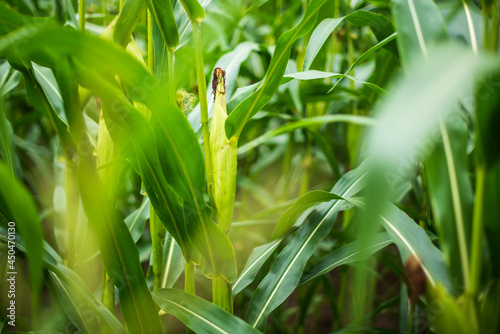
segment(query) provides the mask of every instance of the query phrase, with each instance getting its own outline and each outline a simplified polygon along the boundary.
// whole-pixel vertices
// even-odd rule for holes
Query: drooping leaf
[[[344,200],[344,198],[333,193],[317,190],[306,193],[302,196],[289,208],[282,214],[275,227],[271,236],[272,240],[278,238],[282,236],[292,227],[294,223],[298,218],[306,209],[315,205],[319,203],[326,202],[336,199],[337,200]]]
[[[340,114],[336,115],[328,115],[305,118],[286,124],[276,129],[270,131],[239,147],[238,154],[242,154],[256,147],[274,137],[300,128],[311,127],[332,122],[347,122],[362,125],[372,125],[376,122],[371,118],[362,116],[350,115],[343,115]]]
[[[326,237],[335,221],[343,200],[333,200],[326,203],[319,204],[305,219],[292,241],[279,254],[270,271],[260,283],[252,297],[247,311],[246,320],[254,327],[261,329],[265,328],[269,313],[282,303],[294,290],[299,282],[302,273],[307,262],[319,243]],[[366,174],[363,165],[345,174],[333,188],[332,192],[346,199],[354,195],[364,187],[364,181]]]
[[[199,297],[184,292],[184,291],[173,289],[159,289],[153,293],[153,297],[160,307],[166,312],[175,316],[196,333],[220,333],[224,334],[235,333],[259,333],[259,332],[237,317],[223,310],[217,306]]]
[[[432,242],[423,229],[412,220],[402,211],[395,206],[391,204],[381,216],[380,221],[391,238],[394,243],[398,246],[403,262],[411,255],[417,256],[421,261],[423,269],[431,285],[435,287],[439,283],[446,287],[447,289],[451,289],[452,285],[445,266],[443,254],[439,250]]]
[[[319,262],[309,269],[303,274],[299,283],[299,286],[304,284],[315,278],[327,273],[332,270],[342,265],[356,262],[368,258],[394,241],[389,238],[388,233],[382,232],[367,240],[362,240],[362,239],[354,241],[338,249],[326,256]]]
[[[343,17],[337,18],[328,18],[323,20],[315,29],[309,41],[304,60],[303,70],[305,71],[309,70],[318,53],[328,38],[336,28],[340,26],[345,21],[347,21],[353,25],[358,26],[370,26],[375,33],[379,42],[377,45],[394,33],[394,29],[390,20],[382,15],[367,11],[359,10],[351,13]],[[385,46],[388,42],[380,45],[380,47]]]
[[[268,258],[272,255],[279,245],[283,238],[279,238],[269,243],[257,247],[253,249],[250,255],[247,260],[243,269],[234,283],[232,284],[233,298],[246,287],[253,282],[259,271]]]

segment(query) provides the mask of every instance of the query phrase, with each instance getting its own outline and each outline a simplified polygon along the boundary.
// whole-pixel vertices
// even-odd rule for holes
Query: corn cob
[[[212,170],[213,176],[212,193],[215,205],[216,215],[217,222],[224,231],[229,231],[232,220],[235,197],[235,192],[237,165],[237,143],[236,138],[228,139],[225,132],[225,121],[227,117],[225,94],[225,71],[219,68],[215,68],[213,78],[214,108],[210,132],[210,139],[212,162]]]

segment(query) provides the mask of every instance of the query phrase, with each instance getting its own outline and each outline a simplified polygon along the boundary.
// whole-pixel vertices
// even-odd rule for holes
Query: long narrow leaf
[[[278,256],[270,271],[260,283],[251,300],[247,312],[246,319],[254,328],[265,329],[267,316],[291,294],[299,282],[301,275],[308,260],[315,250],[317,246],[328,234],[341,208],[342,200],[334,200],[329,202],[318,205],[314,211],[306,217],[292,241],[288,244]],[[344,175],[333,188],[332,192],[347,199],[357,193],[363,188],[366,175],[363,165]]]
[[[227,138],[231,138],[234,136],[238,138],[246,122],[269,101],[276,91],[285,72],[293,43],[299,38],[305,35],[314,25],[318,11],[327,0],[312,0],[309,4],[302,20],[296,27],[280,36],[277,42],[276,48],[267,72],[262,84],[257,91],[240,103],[231,113],[227,119],[225,128]]]
[[[319,262],[309,269],[303,274],[299,283],[299,286],[304,284],[315,278],[320,276],[342,265],[356,262],[368,258],[380,250],[393,242],[389,237],[388,233],[384,232],[378,234],[367,240],[357,240],[346,245],[340,248],[328,255]]]
[[[160,307],[166,312],[175,316],[187,326],[197,333],[205,333],[209,334],[218,333],[224,334],[239,333],[260,333],[240,319],[230,314],[213,304],[199,297],[174,289],[159,289],[153,293],[153,297]]]

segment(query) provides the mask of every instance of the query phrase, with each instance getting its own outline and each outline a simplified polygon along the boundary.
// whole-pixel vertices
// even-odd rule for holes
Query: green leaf
[[[274,252],[277,248],[283,239],[282,237],[271,242],[257,247],[253,249],[250,255],[247,260],[243,269],[235,282],[232,284],[233,298],[246,287],[253,282],[259,271],[264,264],[267,260]]]
[[[175,18],[172,9],[170,0],[144,0],[155,19],[164,41],[167,48],[173,51],[179,44],[179,35]]]
[[[392,2],[392,11],[396,28],[398,32],[397,40],[399,49],[399,53],[403,64],[406,68],[411,61],[412,57],[422,54],[427,57],[429,46],[435,42],[444,38],[448,35],[447,34],[444,22],[436,6],[432,0],[396,0]]]
[[[114,25],[113,32],[113,41],[122,47],[127,45],[141,15],[145,6],[144,1],[140,0],[125,0],[118,16]],[[149,6],[149,1],[144,0],[148,3]],[[175,25],[175,19],[174,22]]]
[[[349,73],[359,64],[363,61],[367,59],[375,52],[389,43],[393,41],[396,37],[398,33],[394,33],[389,36],[372,47],[366,51],[358,58],[353,62],[345,73]],[[379,86],[369,82],[368,83],[367,87],[373,89],[373,91],[380,94],[380,90],[385,91]],[[335,89],[335,88],[340,82],[343,77],[340,77],[339,79],[332,88],[329,92]],[[348,75],[344,75],[354,81],[361,82],[357,79],[352,79]],[[366,83],[362,81],[362,83]]]
[[[0,182],[2,185],[0,188],[1,201],[6,205],[7,212],[1,212],[4,217],[12,217],[14,225],[8,223],[9,232],[19,232],[26,244],[29,271],[32,290],[32,312],[37,315],[39,296],[43,282],[42,271],[42,260],[41,256],[43,247],[43,237],[41,224],[39,219],[35,202],[30,194],[18,179],[13,175],[11,170],[2,162],[0,165]],[[6,271],[15,271],[15,268],[10,268]]]
[[[374,32],[379,42],[385,39],[395,32],[390,20],[382,15],[367,11],[363,11],[359,10],[340,18],[329,18],[325,19],[317,26],[312,34],[307,47],[304,60],[303,71],[309,70],[315,58],[332,32],[346,20],[353,25],[358,26],[370,26]],[[384,46],[388,43],[386,43],[380,46]]]
[[[146,221],[149,219],[150,211],[150,202],[148,197],[145,197],[140,207],[134,211],[129,215],[124,220],[130,232],[135,243],[140,239],[144,230]]]
[[[433,244],[423,229],[418,225],[402,211],[395,206],[390,204],[385,212],[381,216],[379,220],[389,234],[391,238],[398,247],[403,263],[411,255],[416,256],[421,260],[423,269],[431,286],[435,287],[439,283],[451,290],[452,285],[445,266],[443,254]]]
[[[227,138],[235,137],[238,138],[247,121],[269,101],[276,91],[285,72],[293,43],[299,38],[305,35],[313,26],[316,20],[317,12],[327,0],[312,0],[308,5],[307,10],[299,24],[294,28],[286,32],[278,39],[275,50],[265,77],[258,90],[248,97],[233,110],[227,119],[225,128]]]
[[[282,303],[294,290],[298,283],[307,262],[314,252],[319,243],[326,237],[334,223],[344,201],[340,200],[333,200],[326,203],[319,204],[312,213],[307,216],[293,239],[279,254],[270,271],[261,282],[252,297],[247,311],[246,320],[254,327],[261,329],[265,328],[267,317],[269,313]],[[364,187],[364,181],[366,174],[363,165],[343,175],[333,188],[331,192],[347,199],[354,195]]]
[[[41,253],[44,268],[52,272],[56,275],[57,279],[56,283],[61,285],[60,288],[65,289],[64,293],[66,298],[69,298],[68,302],[63,305],[65,307],[64,312],[70,308],[69,312],[74,312],[83,314],[81,320],[87,323],[82,327],[92,327],[93,314],[99,319],[100,323],[113,333],[124,333],[126,332],[119,320],[98,300],[92,291],[90,291],[86,284],[75,272],[63,265],[63,261],[57,253],[45,241]],[[17,234],[15,237],[16,248],[21,256],[26,253],[26,248],[25,243]],[[6,245],[8,241],[7,229],[0,227],[0,241]],[[80,310],[74,310],[72,305],[77,305]]]
[[[276,129],[270,131],[239,147],[238,154],[243,154],[276,136],[290,132],[300,128],[313,127],[327,123],[338,122],[345,122],[362,125],[374,125],[375,121],[371,118],[362,116],[336,114],[338,115],[329,115],[305,118],[297,121],[286,124]]]
[[[107,273],[119,291],[119,299],[123,318],[129,331],[136,333],[156,333],[161,332],[161,324],[156,313],[156,309],[146,282],[139,259],[139,252],[125,224],[107,197],[91,160],[87,158],[80,162],[78,174],[78,183],[85,212],[95,231],[98,239],[102,258]]]
[[[69,133],[66,119],[58,86],[52,72],[45,71],[46,68],[38,66],[34,63],[26,61],[22,61],[19,63],[13,63],[13,66],[22,73],[25,81],[26,94],[31,105],[34,107],[48,118],[58,137],[62,147],[66,155],[70,152],[76,149],[74,142]]]
[[[468,252],[470,241],[466,239],[469,234],[472,217],[472,206],[473,196],[465,160],[467,129],[458,116],[451,119],[438,118],[438,120],[442,143],[438,143],[434,151],[425,161],[424,167],[429,183],[429,192],[433,210],[440,233],[444,239],[443,245],[447,260],[450,265],[450,275],[459,278],[459,284],[465,283],[468,287],[469,273],[469,256]],[[438,10],[432,1],[419,1],[407,0],[396,2],[396,6],[393,10],[399,33],[398,42],[401,51],[403,63],[408,62],[409,55],[421,54],[424,58],[428,58],[428,50],[432,42],[446,36],[444,22]]]
[[[461,41],[465,41],[475,53],[482,48],[483,36],[483,21],[481,12],[474,2],[470,1],[456,1],[455,3],[439,4],[439,9],[445,21],[448,33],[451,39]]]
[[[441,142],[436,143],[434,151],[424,160],[424,166],[434,220],[438,232],[441,237],[441,246],[446,257],[446,261],[449,266],[450,274],[461,286],[469,280],[469,251],[471,244],[473,194],[466,159],[468,132],[467,126],[459,114],[454,117],[447,117],[445,121],[440,121]]]
[[[28,44],[24,44],[15,50],[10,49],[14,54],[35,59],[58,68],[62,74],[61,60],[71,56],[73,65],[71,69],[67,67],[67,72],[76,71],[77,78],[84,86],[95,89],[104,102],[109,103],[114,115],[113,121],[121,123],[118,127],[107,123],[108,129],[121,128],[121,137],[132,139],[141,163],[141,174],[148,173],[146,185],[151,200],[164,224],[170,224],[174,210],[183,210],[179,205],[179,198],[162,178],[166,176],[185,203],[184,210],[195,246],[206,256],[207,274],[221,275],[229,281],[236,279],[236,266],[233,248],[228,237],[210,218],[210,209],[204,202],[204,169],[200,168],[203,157],[195,135],[181,111],[169,103],[165,104],[163,99],[164,91],[142,65],[123,51],[99,38],[73,31],[50,26],[39,31],[39,35]],[[151,129],[144,118],[125,98],[114,80],[114,75],[119,75],[125,87],[132,87],[130,91],[131,97],[147,105],[152,112],[155,126],[154,134],[160,138],[153,138]],[[21,31],[11,35],[12,38],[0,44],[0,53],[4,52],[5,46],[32,38],[37,29],[31,29],[28,33]],[[162,144],[160,152],[162,163],[157,162],[154,140],[161,140]],[[48,54],[38,52],[41,48],[58,48],[57,58],[54,53]],[[179,173],[161,176],[161,168],[165,170],[172,170]],[[181,231],[176,231],[170,225],[169,232],[177,237]],[[137,81],[148,83],[148,89],[142,86],[136,86]],[[177,226],[181,226],[182,219],[177,213],[176,220]],[[165,152],[174,153],[166,159]],[[180,241],[180,246],[187,243]],[[36,44],[43,41],[42,45]]]
[[[251,327],[244,321],[201,298],[175,289],[159,289],[153,293],[153,297],[160,307],[166,312],[175,316],[196,333],[205,333],[209,334],[218,333],[224,334],[235,333],[260,333]]]
[[[201,23],[202,21],[205,17],[205,12],[198,0],[180,0],[184,9],[186,12],[189,18],[192,22],[196,22]]]
[[[14,89],[19,83],[20,79],[20,72],[12,70],[8,62],[3,62],[0,66],[0,99]]]
[[[272,240],[278,238],[282,236],[292,227],[295,222],[303,212],[307,209],[319,203],[326,202],[336,199],[337,200],[344,200],[344,198],[333,193],[318,190],[306,193],[302,196],[289,208],[282,214],[275,227],[271,236]]]
[[[167,233],[165,240],[163,258],[163,270],[162,287],[172,288],[175,283],[183,271],[185,265],[181,250],[179,246],[171,236]]]
[[[326,256],[319,262],[307,270],[302,276],[298,286],[300,286],[320,276],[325,274],[342,265],[356,262],[368,258],[393,242],[389,237],[388,233],[384,232],[375,235],[368,239],[367,240],[361,239],[354,241],[338,249]]]
[[[331,77],[338,78],[348,78],[353,81],[365,85],[370,88],[375,92],[382,96],[383,96],[389,93],[386,90],[372,83],[360,80],[354,77],[344,74],[312,70],[307,71],[289,74],[285,75],[284,78],[293,78],[301,80],[309,80],[327,78]]]
[[[225,93],[227,98],[231,97],[235,89],[236,83],[240,70],[241,64],[248,59],[252,52],[257,51],[259,47],[258,44],[251,42],[243,42],[237,45],[236,45],[234,49],[220,57],[217,61],[211,72],[212,73],[215,68],[219,67],[226,71],[226,88]],[[187,117],[193,129],[197,132],[201,127],[200,106],[198,103]],[[209,115],[211,119],[213,112],[214,97],[212,90],[208,89],[206,98]],[[212,87],[213,77],[212,75],[207,87]]]

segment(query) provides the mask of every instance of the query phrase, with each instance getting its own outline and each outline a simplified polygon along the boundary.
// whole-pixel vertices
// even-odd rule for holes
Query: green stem
[[[232,291],[231,286],[224,278],[219,276],[212,277],[212,289],[213,303],[228,312],[232,314],[233,310]]]
[[[409,302],[408,302],[410,305],[409,310],[408,327],[408,334],[413,334],[413,326],[415,314],[415,306],[413,303]]]
[[[470,282],[470,292],[472,296],[476,296],[478,294],[480,286],[481,268],[482,254],[481,250],[482,246],[483,230],[484,204],[485,177],[486,171],[485,167],[479,164],[476,168],[476,196],[474,206],[472,240],[471,259]]]
[[[495,3],[493,5],[492,15],[491,26],[491,31],[489,36],[490,40],[490,45],[489,43],[492,52],[497,53],[498,48],[499,24],[499,11],[500,9],[499,4]]]
[[[150,222],[150,230],[152,241],[153,266],[154,282],[154,290],[161,288],[162,281],[163,261],[163,252],[162,241],[165,235],[165,232],[161,223],[152,206],[151,205]]]
[[[85,0],[80,0],[79,3],[79,29],[84,32],[85,30],[85,21],[86,7]]]
[[[190,262],[186,262],[185,271],[185,292],[194,295],[196,295],[195,282],[195,268],[194,263]]]
[[[77,163],[71,158],[67,158],[65,164],[65,182],[66,204],[67,239],[67,257],[66,262],[68,267],[72,268],[74,266],[76,259],[75,237],[78,215],[79,195],[77,183]]]
[[[107,274],[103,264],[102,277],[102,290],[101,297],[104,305],[113,315],[115,311],[115,300],[114,285],[113,283]],[[103,332],[105,328],[103,325]]]
[[[148,9],[147,14],[147,25],[148,45],[148,52],[147,56],[148,62],[148,68],[151,73],[154,73],[154,53],[153,32],[153,22],[151,13]]]
[[[174,76],[174,50],[169,49],[167,50],[168,60],[168,83],[169,99],[171,103],[176,104],[176,90]]]
[[[213,204],[212,189],[213,181],[210,139],[208,122],[209,122],[207,101],[206,100],[206,82],[205,78],[203,57],[201,39],[201,23],[192,20],[193,35],[195,52],[195,57],[199,97],[201,120],[204,144],[205,160],[207,179],[208,191],[210,199],[210,203]]]
[[[485,50],[489,50],[489,41],[490,43],[489,36],[489,22],[488,11],[488,7],[485,0],[481,0],[481,5],[483,20],[483,49]]]

